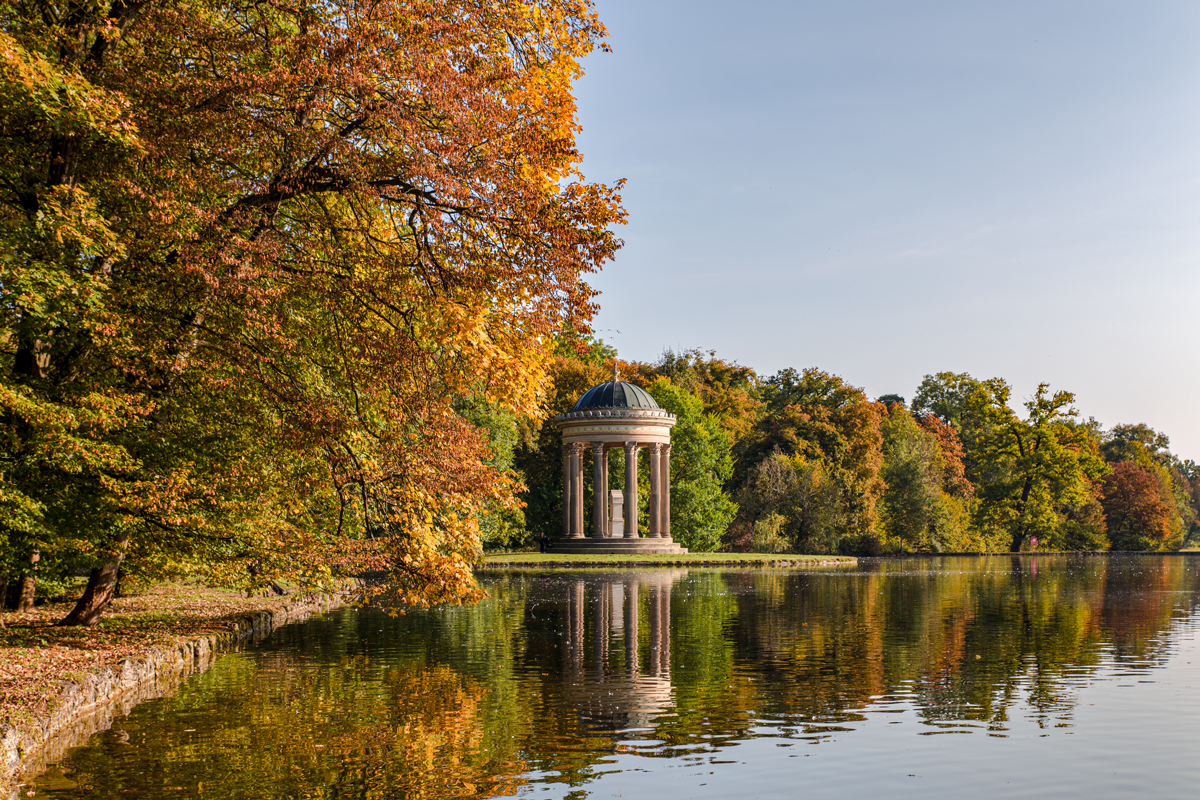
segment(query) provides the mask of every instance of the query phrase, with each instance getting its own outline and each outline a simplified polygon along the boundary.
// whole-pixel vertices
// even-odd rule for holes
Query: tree
[[[968,406],[969,398],[985,384],[964,373],[940,372],[935,375],[925,375],[918,387],[912,405],[913,412],[920,415],[931,414],[957,429],[962,429],[965,419],[971,418]]]
[[[921,427],[936,439],[941,452],[943,468],[942,483],[944,490],[954,496],[969,498],[974,495],[974,485],[967,479],[964,461],[965,453],[962,443],[955,428],[945,423],[932,414],[926,414],[916,418]]]
[[[924,425],[920,424],[900,402],[890,404],[881,428],[883,460],[880,476],[886,486],[881,499],[881,530],[885,548],[912,551],[962,551],[970,548],[968,533],[968,511],[964,500],[972,494],[973,487],[961,478],[962,467],[955,453],[944,454],[941,440]]]
[[[759,465],[778,453],[796,473],[806,501],[793,506],[794,514],[789,526],[795,547],[803,551],[830,552],[840,548],[842,539],[861,542],[877,535],[878,501],[884,486],[878,475],[882,460],[880,427],[884,406],[868,401],[862,391],[833,375],[811,367],[800,373],[788,368],[767,379],[760,392],[765,410],[750,433],[738,443],[733,483],[741,496],[746,490],[753,496],[761,476],[756,475]],[[738,529],[743,540],[755,521],[756,502],[749,502]],[[783,470],[783,461],[775,466]]]
[[[1107,532],[1113,548],[1119,550],[1154,550],[1160,548],[1179,532],[1174,522],[1169,497],[1164,498],[1159,478],[1150,470],[1132,461],[1121,461],[1112,465],[1112,471],[1103,481],[1103,503],[1107,524]]]
[[[1137,464],[1154,475],[1160,485],[1160,492],[1170,510],[1171,542],[1182,541],[1185,532],[1193,528],[1200,513],[1200,506],[1196,503],[1192,475],[1194,471],[1169,451],[1169,438],[1146,424],[1115,425],[1105,436],[1100,452],[1111,465],[1125,460]]]
[[[647,389],[662,408],[677,416],[677,421],[671,435],[671,537],[690,550],[703,552],[716,550],[729,524],[736,514],[737,507],[723,491],[723,485],[729,478],[733,469],[730,440],[715,416],[703,413],[701,398],[663,378],[658,378]]]
[[[991,433],[997,424],[1003,424],[1003,414],[997,415],[997,410],[1006,406],[1012,389],[1001,379],[995,378],[979,381],[965,373],[940,372],[935,375],[926,375],[919,386],[912,405],[913,412],[923,418],[937,419],[954,430],[963,449],[963,461],[967,478],[976,483],[980,467],[973,462],[977,439]]]
[[[480,4],[467,0],[230,4],[225,2],[57,4],[4,2],[2,29],[0,233],[7,258],[0,263],[1,407],[6,423],[1,502],[27,509],[29,523],[6,528],[6,537],[95,566],[85,595],[67,621],[90,624],[103,612],[121,564],[142,571],[198,570],[226,581],[286,574],[319,583],[336,555],[345,569],[388,569],[396,598],[416,604],[477,596],[469,565],[478,554],[480,510],[513,506],[516,481],[486,462],[495,455],[485,433],[455,411],[460,398],[476,395],[519,416],[536,412],[553,337],[562,327],[586,331],[592,293],[582,276],[608,260],[620,243],[609,230],[624,214],[614,189],[586,182],[579,173],[573,84],[581,58],[601,43],[604,31],[586,0]]]
[[[1051,395],[1046,384],[1040,384],[1033,398],[1025,403],[1029,418],[1021,420],[1007,407],[1008,386],[996,387],[989,393],[973,393],[965,412],[976,421],[975,451],[971,455],[977,477],[976,484],[980,500],[976,514],[976,525],[1006,534],[1010,552],[1020,552],[1031,535],[1051,546],[1061,546],[1068,520],[1079,524],[1087,520],[1099,522],[1092,508],[1097,502],[1094,485],[1106,472],[1094,430],[1075,421],[1078,413],[1071,405],[1075,395],[1061,390]]]
[[[754,465],[738,494],[739,515],[735,523],[733,544],[760,552],[831,552],[839,549],[843,538],[840,487],[832,480],[824,462],[797,454],[788,455],[779,449]],[[855,543],[871,547],[861,534],[851,534]]]
[[[697,395],[703,403],[703,413],[715,418],[733,441],[746,435],[755,422],[762,404],[756,397],[758,378],[751,368],[717,358],[715,351],[688,350],[678,353],[667,349],[653,366],[649,375],[669,378],[673,384]]]

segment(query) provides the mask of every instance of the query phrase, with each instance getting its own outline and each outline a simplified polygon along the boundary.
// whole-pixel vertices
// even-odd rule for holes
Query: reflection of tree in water
[[[691,571],[665,593],[670,621],[659,682],[630,683],[629,640],[639,641],[641,665],[650,665],[656,638],[647,632],[652,607],[642,583],[636,633],[626,623],[622,605],[629,596],[619,575],[555,576],[542,585],[528,584],[528,663],[555,664],[540,687],[543,726],[561,733],[536,748],[547,756],[559,746],[572,752],[582,736],[595,748],[608,749],[631,728],[654,726],[653,739],[666,742],[671,754],[714,750],[727,742],[751,736],[760,719],[775,719],[790,736],[819,739],[876,711],[911,706],[932,731],[972,727],[1003,733],[1017,707],[1040,725],[1068,724],[1080,686],[1110,652],[1140,669],[1162,656],[1172,616],[1194,611],[1200,580],[1182,559],[1023,556],[1018,558],[890,561],[867,565],[856,572]]]
[[[219,665],[222,673],[187,695],[185,709],[177,700],[165,720],[146,709],[123,721],[118,729],[101,736],[100,746],[76,751],[59,770],[43,778],[43,788],[57,789],[59,797],[76,796],[71,787],[86,787],[79,797],[159,797],[163,787],[189,790],[186,796],[206,798],[357,797],[365,800],[490,797],[514,794],[526,765],[510,753],[489,748],[489,729],[485,723],[488,688],[443,665],[414,665],[374,670],[367,655],[350,656],[331,669],[298,669],[290,653],[269,652],[255,662],[227,659]],[[134,750],[146,767],[118,772],[112,768]],[[252,680],[256,691],[245,692],[246,680]]]
[[[928,569],[928,562],[883,562],[855,575],[732,575],[727,579],[738,604],[736,627],[732,635],[739,665],[764,672],[769,690],[761,693],[758,708],[781,714],[845,720],[880,696],[913,703],[924,722],[939,726],[970,720],[1002,731],[1015,704],[1025,702],[1040,725],[1069,718],[1082,677],[1094,671],[1107,649],[1136,656],[1137,664],[1148,665],[1162,655],[1172,614],[1194,610],[1198,576],[1180,558],[1019,558],[1005,571],[980,559],[956,563],[954,569]]]
[[[1104,663],[1116,660],[1118,669],[1147,671],[1168,655],[1172,622],[1196,611],[1200,574],[1182,557],[1022,557],[883,561],[848,572],[658,570],[491,574],[485,582],[493,597],[477,606],[417,612],[395,620],[375,612],[349,612],[280,631],[263,649],[223,659],[179,697],[148,705],[72,757],[53,797],[159,796],[162,785],[202,786],[196,797],[483,797],[512,793],[532,779],[580,786],[595,778],[605,757],[617,749],[664,757],[710,753],[729,743],[763,733],[819,740],[881,711],[912,707],[930,733],[975,727],[1002,733],[1017,713],[1043,725],[1068,724],[1079,686]],[[135,749],[137,768],[119,768]]]
[[[1102,614],[1103,623],[1109,635],[1116,659],[1123,662],[1157,663],[1162,660],[1166,644],[1164,634],[1168,629],[1171,618],[1181,610],[1169,595],[1174,592],[1196,590],[1197,579],[1188,568],[1186,556],[1160,559],[1116,556],[1111,559],[1106,581]]]

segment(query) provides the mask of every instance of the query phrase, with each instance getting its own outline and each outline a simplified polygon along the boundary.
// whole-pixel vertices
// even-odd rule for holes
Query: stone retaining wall
[[[19,781],[38,774],[50,764],[62,758],[69,749],[85,742],[92,734],[109,728],[117,717],[127,714],[139,703],[173,693],[184,678],[206,670],[217,655],[248,642],[255,643],[279,627],[345,605],[346,595],[302,598],[274,610],[245,613],[234,618],[230,630],[197,638],[172,646],[153,648],[137,659],[123,661],[120,666],[89,673],[80,681],[65,681],[52,712],[21,729],[0,723],[0,797],[18,798]]]

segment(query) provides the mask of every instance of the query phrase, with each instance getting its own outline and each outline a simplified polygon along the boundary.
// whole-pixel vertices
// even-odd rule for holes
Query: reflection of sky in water
[[[1200,648],[1197,644],[1200,562],[1181,557],[1052,558],[889,561],[833,572],[657,570],[488,575],[493,598],[474,608],[414,613],[394,620],[376,611],[346,612],[281,631],[260,649],[227,657],[173,698],[144,705],[39,781],[37,797],[485,797],[508,793],[527,798],[972,796],[985,797],[1191,797],[1200,775]]]
[[[689,747],[680,758],[644,758],[671,752],[658,740],[645,742],[645,749],[624,748],[595,767],[596,778],[586,785],[590,797],[754,798],[943,797],[1018,798],[1182,798],[1194,796],[1200,772],[1195,756],[1200,742],[1200,650],[1195,619],[1177,627],[1172,655],[1151,672],[1131,673],[1107,664],[1093,674],[1072,679],[1078,702],[1070,722],[1039,723],[1041,712],[1021,702],[1014,705],[1005,733],[989,732],[987,724],[976,722],[945,723],[924,721],[914,705],[915,695],[898,692],[877,699],[850,723],[797,726],[794,720],[761,720],[748,734],[705,752]],[[569,787],[528,785],[518,797],[569,797]]]

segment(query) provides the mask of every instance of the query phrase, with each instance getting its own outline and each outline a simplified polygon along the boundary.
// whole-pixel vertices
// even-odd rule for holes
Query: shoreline
[[[489,554],[474,568],[480,572],[510,569],[568,569],[600,567],[643,568],[666,567],[727,568],[778,568],[795,569],[807,567],[856,566],[880,562],[948,558],[976,558],[1101,557],[1170,556],[1200,557],[1200,550],[1181,550],[1177,551],[1028,551],[1013,553],[1005,551],[985,552],[899,553],[853,556],[831,555],[695,553],[683,555],[567,554],[527,552]]]
[[[89,669],[81,676],[62,680],[41,711],[14,707],[18,714],[9,711],[0,723],[0,797],[17,797],[24,778],[36,775],[97,732],[110,728],[115,718],[129,713],[137,704],[173,693],[184,679],[207,670],[220,655],[258,641],[280,627],[345,606],[349,595],[342,593],[260,599],[258,604],[275,606],[194,620],[196,624],[216,631],[175,638],[174,642],[149,646],[113,665]]]
[[[792,569],[819,566],[856,566],[860,560],[853,556],[825,555],[715,553],[663,554],[568,554],[527,552],[487,555],[475,568],[478,572],[507,569],[541,569],[601,567],[642,568],[667,567],[683,567],[776,568]]]

